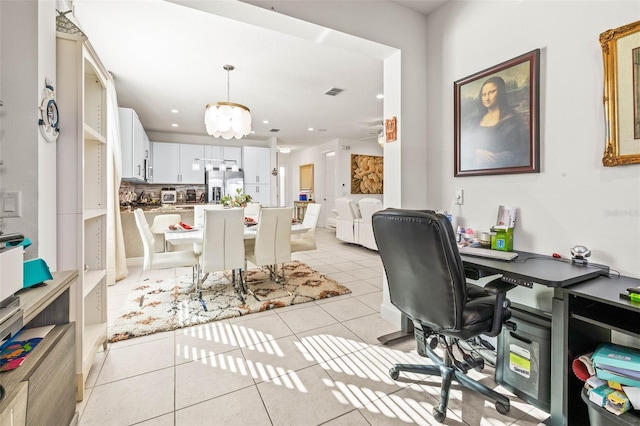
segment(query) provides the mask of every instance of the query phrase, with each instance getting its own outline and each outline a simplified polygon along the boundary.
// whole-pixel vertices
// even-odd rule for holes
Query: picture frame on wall
[[[454,177],[539,172],[539,66],[540,50],[537,49],[504,62],[454,82]]]
[[[602,49],[604,65],[604,94],[603,98],[606,120],[606,135],[605,150],[602,161],[604,166],[615,166],[634,163],[640,163],[640,20],[630,24],[603,32],[599,38]]]

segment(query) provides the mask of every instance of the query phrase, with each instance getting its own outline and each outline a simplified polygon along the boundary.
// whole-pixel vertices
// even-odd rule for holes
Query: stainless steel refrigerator
[[[235,196],[238,188],[244,192],[243,171],[226,171],[212,170],[210,171],[205,171],[205,179],[207,198],[207,202],[219,204],[221,202],[221,198],[225,195]]]

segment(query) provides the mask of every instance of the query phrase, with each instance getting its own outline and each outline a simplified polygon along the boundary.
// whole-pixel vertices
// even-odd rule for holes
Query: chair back
[[[220,204],[207,204],[203,205],[194,205],[194,227],[198,228],[202,228],[204,226],[205,210],[215,210],[224,209],[224,205]]]
[[[231,209],[209,209],[205,210],[205,215],[203,237],[203,245],[201,259],[202,269],[204,273],[244,268],[245,259],[244,236],[244,224],[243,209],[239,208]]]
[[[257,227],[255,242],[254,254],[257,266],[272,265],[291,261],[291,244],[292,208],[262,208]]]
[[[181,222],[181,214],[162,214],[154,217],[152,224],[150,227],[151,232],[154,234],[163,234],[168,229],[169,225],[176,224]]]
[[[346,198],[336,198],[335,201],[335,205],[338,216],[338,220],[352,221],[360,217],[359,212],[352,199]]]
[[[244,216],[252,219],[256,221],[256,222],[259,220],[261,208],[262,208],[261,204],[258,202],[248,202],[244,209]]]
[[[456,244],[452,227],[446,216],[429,211],[387,209],[373,214],[373,228],[377,245],[387,276],[391,303],[410,318],[429,327],[435,331],[459,331],[463,324],[463,312],[467,297],[466,282],[463,265]]]
[[[359,201],[359,207],[361,215],[361,223],[371,223],[372,217],[374,213],[383,209],[383,203],[380,199],[374,198],[364,198]]]
[[[315,203],[311,203],[307,205],[307,206],[304,218],[302,223],[304,227],[314,230],[317,226],[322,205]]]
[[[153,262],[153,258],[155,250],[155,240],[147,221],[143,211],[137,208],[134,212],[135,221],[139,231],[143,245],[144,255],[143,266],[143,270],[146,271],[150,270]]]

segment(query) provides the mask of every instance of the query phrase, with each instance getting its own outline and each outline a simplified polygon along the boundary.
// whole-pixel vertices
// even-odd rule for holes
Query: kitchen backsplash
[[[120,204],[126,204],[132,201],[136,201],[142,195],[141,201],[148,204],[155,203],[159,203],[160,193],[162,189],[168,187],[168,185],[152,184],[133,184],[129,182],[122,181],[119,191]],[[196,190],[196,200],[200,200],[202,195],[206,190],[204,183],[203,185],[171,185],[177,192],[177,198],[179,203],[186,202],[186,194],[187,190]]]

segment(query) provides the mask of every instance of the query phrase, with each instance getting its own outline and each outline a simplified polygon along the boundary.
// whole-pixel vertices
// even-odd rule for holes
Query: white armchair
[[[358,243],[363,246],[373,250],[377,250],[377,247],[372,226],[372,215],[376,212],[383,209],[383,204],[381,200],[373,198],[364,198],[359,201],[359,205],[361,216],[361,218],[356,221],[358,229]]]
[[[336,238],[349,243],[358,243],[357,233],[358,231],[355,221],[360,218],[360,214],[353,200],[346,198],[337,198],[335,201],[336,210],[338,215],[336,226]]]

